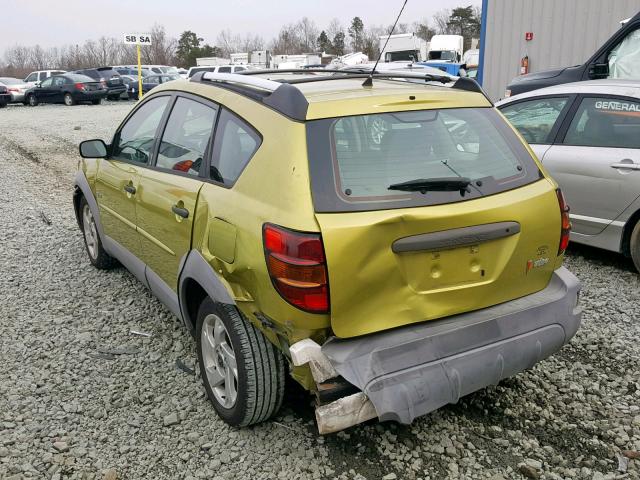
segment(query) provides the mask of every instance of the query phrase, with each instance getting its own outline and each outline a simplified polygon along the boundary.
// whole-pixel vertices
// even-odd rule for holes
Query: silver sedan
[[[622,80],[596,80],[560,85],[529,92],[503,100],[496,105],[527,141],[543,164],[559,184],[570,206],[573,229],[571,236],[572,241],[622,253],[631,257],[640,272],[640,81]]]
[[[11,77],[0,77],[0,85],[5,85],[11,95],[11,103],[25,103],[25,92],[30,88],[29,84],[25,83],[23,80]]]

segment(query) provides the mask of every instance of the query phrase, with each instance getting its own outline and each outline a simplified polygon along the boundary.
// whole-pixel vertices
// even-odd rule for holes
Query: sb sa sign
[[[148,45],[152,45],[151,36],[150,34],[124,34],[124,42],[125,44]]]

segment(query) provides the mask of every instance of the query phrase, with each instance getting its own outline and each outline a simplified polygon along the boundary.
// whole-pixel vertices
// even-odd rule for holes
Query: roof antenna
[[[373,87],[373,76],[376,70],[378,64],[381,58],[383,53],[385,50],[389,40],[395,29],[401,15],[406,5],[408,0],[404,0],[403,5],[389,34],[382,49],[381,50],[378,58],[376,61],[374,66],[369,75],[363,83],[362,86],[365,87]]]

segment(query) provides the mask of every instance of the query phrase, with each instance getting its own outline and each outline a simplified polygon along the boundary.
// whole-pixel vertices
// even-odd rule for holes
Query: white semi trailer
[[[383,62],[404,61],[410,61],[417,62],[427,60],[428,43],[424,40],[412,33],[399,34],[391,35],[387,43],[387,35],[379,36],[379,47],[382,53],[381,57]]]

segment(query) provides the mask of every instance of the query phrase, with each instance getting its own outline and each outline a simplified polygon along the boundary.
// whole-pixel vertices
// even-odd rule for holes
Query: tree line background
[[[156,24],[151,28],[152,46],[142,47],[142,64],[173,65],[186,68],[196,65],[196,58],[217,56],[227,58],[232,53],[269,49],[272,55],[322,52],[339,56],[351,52],[361,51],[374,60],[379,54],[379,37],[390,32],[391,26],[365,25],[361,17],[355,16],[346,27],[336,18],[322,30],[312,19],[305,17],[295,23],[284,25],[276,36],[269,41],[258,35],[233,33],[229,28],[218,33],[214,46],[208,44],[193,31],[184,31],[177,39],[168,35],[163,25]],[[90,67],[137,64],[136,46],[124,45],[121,38],[102,37],[96,40],[88,40],[81,44],[44,48],[39,45],[32,46],[16,45],[6,49],[3,60],[0,64],[0,76],[14,76],[22,78],[33,70],[59,69],[72,70]],[[399,23],[394,33],[414,33],[428,42],[434,34],[461,34],[465,40],[465,50],[470,47],[471,39],[479,37],[481,11],[475,5],[438,11],[432,18],[412,23]]]

